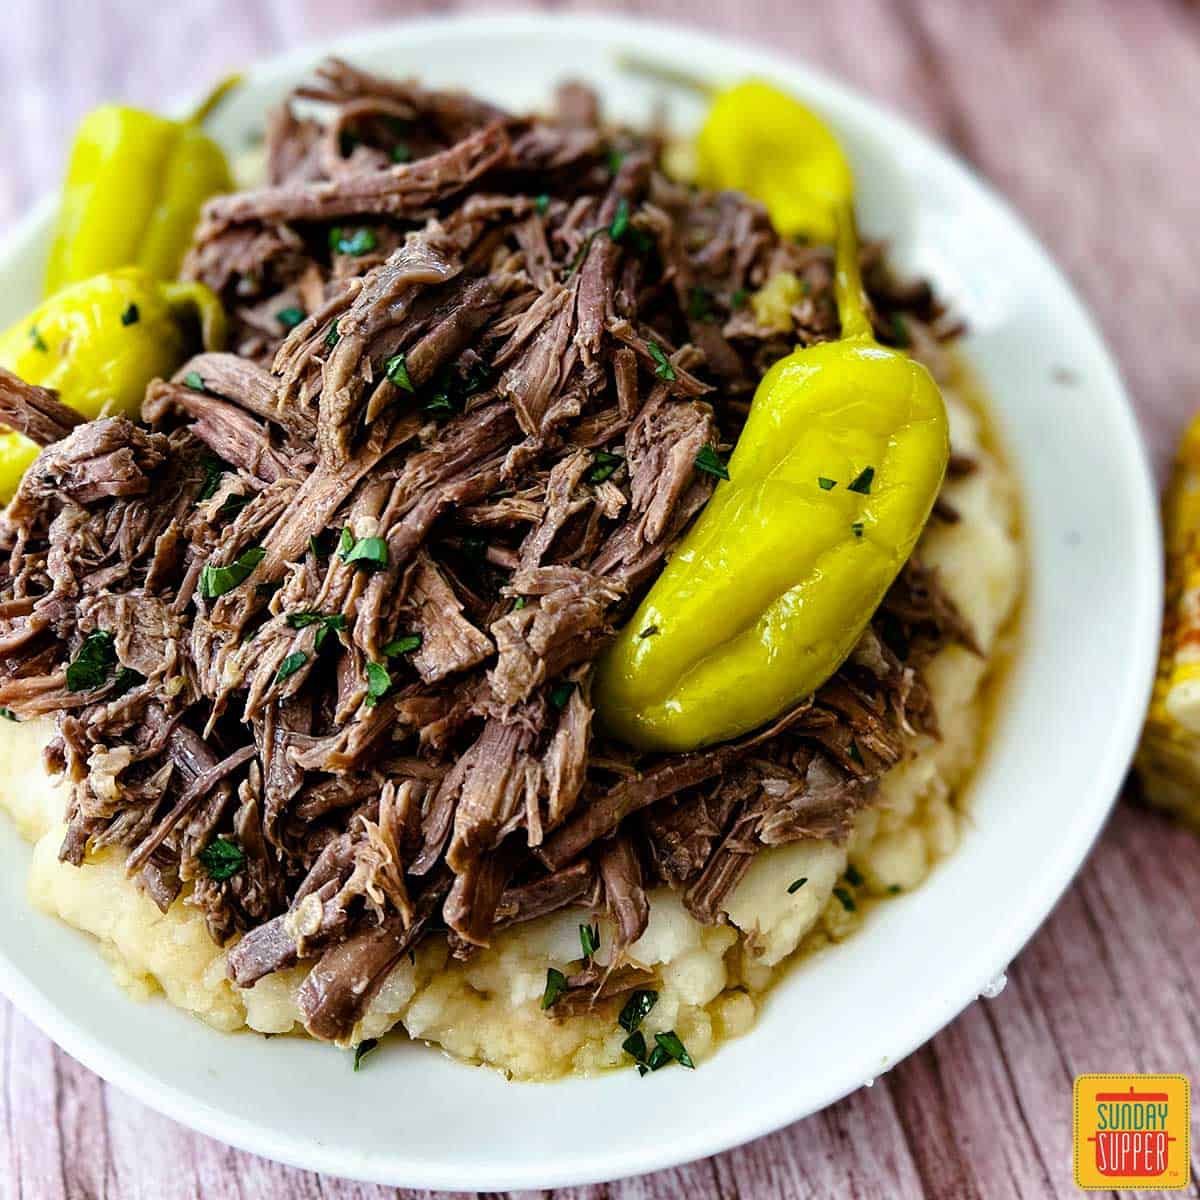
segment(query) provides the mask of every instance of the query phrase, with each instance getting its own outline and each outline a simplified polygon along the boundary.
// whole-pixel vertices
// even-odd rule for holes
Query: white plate
[[[233,148],[323,51],[335,51],[370,69],[467,87],[516,109],[544,104],[555,81],[570,74],[598,84],[612,113],[636,122],[649,116],[655,90],[613,70],[617,53],[632,50],[720,81],[764,73],[826,113],[846,142],[860,182],[863,228],[892,239],[900,264],[926,275],[972,326],[968,352],[990,385],[995,413],[1024,485],[1032,577],[1025,617],[1025,645],[973,797],[973,822],[960,847],[917,891],[880,908],[852,940],[802,965],[774,992],[753,1034],[727,1045],[698,1071],[671,1070],[641,1079],[632,1071],[548,1085],[515,1085],[417,1046],[387,1046],[357,1075],[345,1053],[298,1040],[221,1035],[161,1003],[137,1004],[115,987],[92,941],[28,909],[22,888],[29,851],[6,822],[0,828],[0,986],[51,1038],[104,1077],[173,1118],[242,1148],[315,1170],[410,1187],[498,1190],[583,1183],[666,1167],[742,1143],[819,1109],[896,1064],[973,1001],[1023,947],[1070,881],[1109,811],[1131,756],[1153,675],[1161,592],[1156,504],[1141,441],[1116,369],[1069,284],[1008,207],[960,164],[907,124],[796,64],[716,37],[633,19],[537,15],[411,22],[283,58],[260,68],[221,112],[216,131]],[[14,320],[38,295],[49,208],[44,205],[19,228],[0,257],[0,317]],[[674,110],[682,123],[699,111],[682,101]]]

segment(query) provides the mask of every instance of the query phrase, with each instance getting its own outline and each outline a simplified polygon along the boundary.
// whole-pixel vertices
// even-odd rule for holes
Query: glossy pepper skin
[[[232,190],[233,183],[225,156],[219,146],[202,132],[200,121],[234,81],[223,83],[189,121],[175,121],[131,107],[104,105],[85,116],[78,127],[71,152],[47,267],[45,291],[48,296],[65,286],[122,266],[137,265],[159,279],[176,278],[203,203],[213,195]]]
[[[757,389],[748,419],[728,465],[729,480],[718,484],[713,497],[597,668],[594,695],[600,722],[608,733],[643,750],[682,751],[737,737],[768,722],[823,684],[848,656],[919,537],[938,493],[949,456],[948,424],[942,396],[928,371],[906,355],[874,342],[857,267],[858,244],[849,203],[838,206],[837,291],[842,339],[797,350],[772,366]]]
[[[121,413],[132,416],[139,411],[146,387],[153,378],[170,376],[199,344],[217,350],[225,341],[225,316],[217,297],[200,283],[162,283],[140,268],[130,267],[91,278],[63,289],[0,335],[0,364],[30,383],[56,390],[63,402],[90,418]],[[23,473],[39,452],[37,445],[17,432],[0,432],[0,501],[7,501],[15,491]]]
[[[833,212],[853,191],[852,171],[835,136],[820,118],[793,97],[764,81],[752,79],[713,93],[711,105],[696,140],[699,183],[710,188],[736,190],[756,198],[766,206],[776,230],[785,237],[802,236],[817,242],[833,242],[836,233]]]

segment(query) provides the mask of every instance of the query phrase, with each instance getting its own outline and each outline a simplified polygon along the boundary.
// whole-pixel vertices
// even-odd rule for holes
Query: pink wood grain
[[[764,42],[828,69],[934,130],[1010,197],[1048,244],[1089,302],[1123,367],[1160,470],[1182,422],[1200,403],[1200,164],[1200,10],[1187,0],[1024,0],[952,3],[941,0],[842,0],[836,5],[780,0],[635,0],[608,7],[674,18]],[[1070,1179],[1071,1080],[1080,1071],[1182,1071],[1200,1080],[1199,954],[1200,841],[1126,801],[1118,808],[1088,865],[1045,927],[1010,970],[1008,987],[996,1000],[980,1001],[924,1048],[869,1088],[785,1131],[702,1163],[617,1184],[556,1192],[556,1197],[644,1200],[672,1197],[1038,1198],[1077,1195]],[[0,229],[56,183],[66,142],[77,116],[103,98],[157,104],[266,53],[405,14],[456,9],[454,3],[388,4],[381,0],[100,0],[8,0],[0,43],[4,120],[0,125]],[[357,1198],[414,1195],[294,1171],[197,1136],[113,1090],[56,1048],[10,1007],[0,1001],[0,1198]]]

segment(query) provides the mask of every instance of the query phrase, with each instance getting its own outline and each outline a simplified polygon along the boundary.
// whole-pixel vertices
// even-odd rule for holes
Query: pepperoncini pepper
[[[850,168],[830,170],[828,143],[809,136],[777,178],[794,178],[813,151],[821,186],[806,194],[824,197],[828,227],[836,232],[835,290],[842,329],[839,340],[796,350],[772,366],[759,385],[727,474],[634,615],[598,663],[594,692],[598,715],[607,732],[639,748],[679,752],[736,737],[765,724],[823,684],[848,656],[920,536],[940,489],[949,455],[948,424],[943,399],[929,372],[902,352],[879,345],[873,336],[859,271]],[[748,145],[767,145],[777,129],[764,139],[749,131]],[[727,155],[730,163],[747,162],[741,151]],[[748,134],[734,123],[727,136]]]
[[[224,311],[212,291],[198,283],[162,283],[140,268],[128,267],[65,287],[0,335],[0,364],[30,383],[56,390],[63,402],[89,418],[120,413],[129,415],[138,413],[147,384],[156,377],[169,377],[200,343],[210,349],[221,349],[227,332]],[[39,449],[34,442],[15,431],[0,432],[0,502],[10,498]]]
[[[161,280],[176,278],[204,201],[214,194],[232,190],[233,181],[221,148],[201,131],[201,121],[238,80],[224,80],[190,119],[181,122],[125,106],[104,105],[85,116],[78,127],[72,149],[48,262],[45,291],[48,296],[64,286],[119,267],[136,264]]]

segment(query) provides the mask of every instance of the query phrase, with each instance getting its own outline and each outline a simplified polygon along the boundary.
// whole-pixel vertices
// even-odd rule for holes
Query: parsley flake
[[[551,704],[554,708],[560,711],[565,708],[576,686],[575,682],[565,681],[555,685],[550,689],[548,697]]]
[[[423,638],[421,634],[410,634],[396,639],[383,646],[383,653],[385,657],[393,657],[414,652],[422,645]]]
[[[203,380],[197,371],[190,371],[185,374],[183,381],[185,386],[193,390],[200,391],[205,391],[205,385]]]
[[[787,893],[790,895],[796,892],[808,882],[807,877],[801,877],[792,882],[787,889]]]
[[[864,525],[862,521],[859,521],[852,523],[851,528],[856,538],[861,539],[864,534]]]
[[[847,865],[846,869],[844,873],[847,882],[856,887],[862,885],[864,878],[859,870],[851,863]]]
[[[748,298],[749,294],[748,289],[743,287],[735,290],[730,297],[729,303],[732,310],[738,310],[744,306]]]
[[[339,319],[335,319],[332,323],[329,330],[326,335],[324,342],[326,346],[331,348],[336,346],[341,338],[338,329]]]
[[[4,719],[18,724],[20,720],[10,708],[4,707],[0,707],[0,716]]]
[[[655,375],[665,381],[674,381],[677,377],[674,367],[660,346],[653,342],[648,342],[647,347],[650,354],[656,363]]]
[[[547,971],[546,983],[540,1006],[543,1011],[548,1010],[560,997],[567,988],[566,976],[556,968],[550,967]]]
[[[226,881],[242,869],[246,861],[244,852],[236,842],[223,837],[217,837],[199,853],[198,857],[210,879],[216,882]]]
[[[294,674],[308,661],[308,654],[303,651],[296,651],[286,656],[282,661],[276,673],[275,682],[281,683]]]
[[[378,243],[375,234],[369,229],[358,229],[347,233],[340,227],[335,227],[330,230],[329,239],[330,248],[336,253],[353,256],[359,256],[376,249]]]
[[[727,468],[715,450],[710,446],[704,446],[694,459],[694,465],[697,470],[710,474],[720,479],[728,481],[730,476]]]
[[[122,313],[120,318],[122,326],[127,327],[137,323],[140,318],[140,312],[137,304],[130,302]]]
[[[355,540],[349,530],[344,528],[339,543],[339,556],[343,562],[349,563],[356,562],[371,568],[384,567],[388,565],[388,549],[386,540],[379,537],[368,537]]]
[[[687,313],[692,320],[706,320],[712,316],[712,293],[706,288],[702,286],[694,286],[690,289]]]
[[[528,602],[527,597],[522,595],[516,597],[511,611],[520,611],[526,607]]]
[[[413,156],[411,149],[406,143],[401,142],[393,146],[390,152],[390,157],[392,162],[398,164],[402,164],[410,162]]]
[[[550,196],[546,193],[542,193],[537,196],[534,202],[535,211],[544,216],[547,212],[550,204]]]
[[[625,157],[624,153],[618,150],[614,147],[610,147],[607,151],[606,156],[606,164],[610,174],[615,176],[619,171]]]
[[[28,333],[33,346],[38,351],[44,353],[48,352],[49,347],[41,335],[36,325],[30,327]]]
[[[68,689],[72,692],[90,691],[103,685],[108,679],[117,661],[113,633],[103,630],[96,630],[86,636],[77,655],[67,666],[66,677]]]
[[[404,353],[399,353],[386,360],[385,369],[387,378],[393,385],[411,393],[415,393],[415,388],[410,378],[406,363],[406,357]]]
[[[675,1032],[671,1030],[664,1033],[655,1033],[655,1040],[658,1046],[672,1059],[687,1068],[694,1069],[695,1065],[684,1045]]]
[[[615,215],[609,229],[609,236],[615,242],[619,242],[628,231],[630,226],[628,201],[622,196],[618,203]]]
[[[836,485],[836,481],[827,477],[818,477],[817,483],[821,489],[827,491],[832,490]]]
[[[598,923],[594,924],[580,924],[578,928],[584,958],[591,958],[598,952],[600,945],[600,932]]]
[[[848,490],[863,495],[869,495],[871,492],[871,487],[875,472],[874,467],[868,466],[848,485]]]
[[[625,460],[619,455],[599,449],[594,456],[594,463],[588,474],[589,481],[594,484],[602,483],[612,475]]]
[[[367,683],[367,694],[366,703],[367,707],[374,707],[378,702],[388,691],[392,684],[390,673],[385,665],[372,661],[368,661],[365,668]]]
[[[363,1059],[369,1054],[376,1049],[379,1044],[379,1040],[375,1038],[367,1038],[360,1042],[354,1049],[353,1068],[355,1072],[359,1071]]]
[[[275,315],[275,319],[285,331],[290,331],[300,324],[305,318],[305,313],[300,307],[290,306],[278,310]]]
[[[200,579],[200,592],[205,599],[214,599],[232,590],[246,580],[265,556],[265,551],[260,547],[250,547],[231,563],[225,566],[204,565]]]
[[[197,504],[210,499],[216,492],[220,484],[220,480],[226,469],[226,464],[216,456],[206,455],[203,461],[203,466],[205,473],[204,479],[196,498]]]
[[[650,989],[638,989],[633,992],[622,1008],[618,1021],[619,1025],[629,1033],[634,1033],[653,1008],[658,999],[658,992]]]

